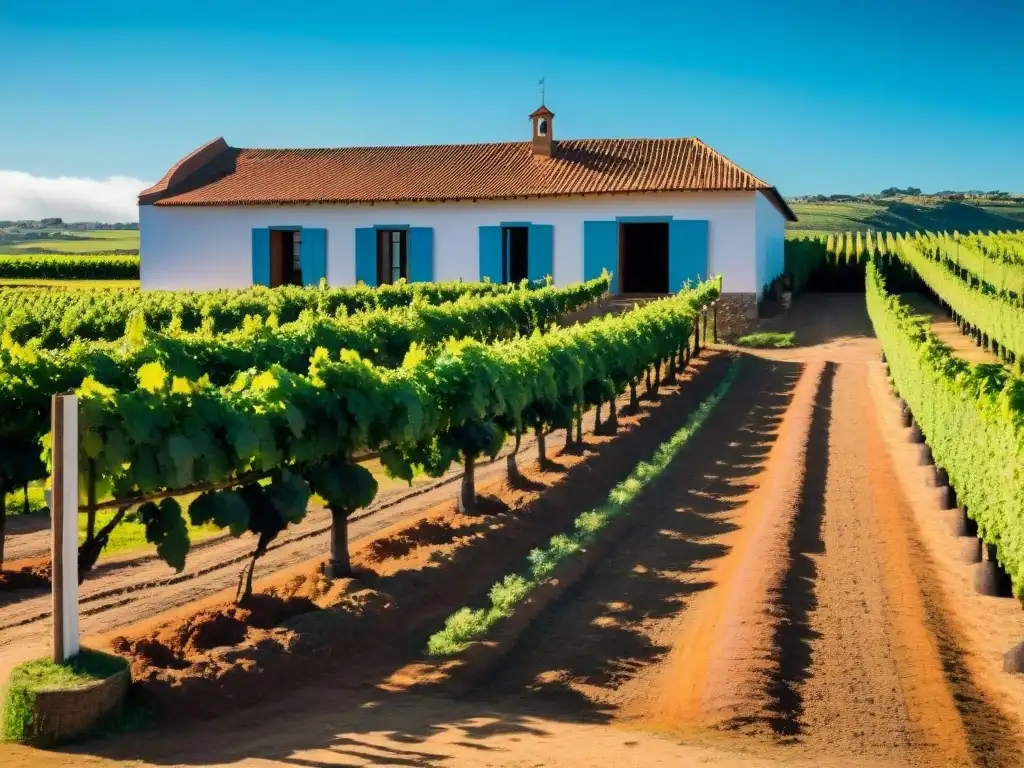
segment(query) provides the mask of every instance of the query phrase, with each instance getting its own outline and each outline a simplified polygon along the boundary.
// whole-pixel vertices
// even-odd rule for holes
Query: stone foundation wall
[[[758,317],[758,305],[755,293],[723,293],[716,304],[719,341],[731,342],[755,325]]]

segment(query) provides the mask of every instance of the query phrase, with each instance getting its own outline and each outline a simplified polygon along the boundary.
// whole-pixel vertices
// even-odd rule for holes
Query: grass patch
[[[516,605],[523,601],[536,586],[549,577],[559,563],[588,546],[611,520],[625,511],[643,489],[659,476],[669,465],[674,457],[700,428],[727,392],[738,374],[741,361],[735,360],[719,387],[694,410],[683,426],[661,445],[650,462],[639,462],[627,478],[612,489],[606,502],[597,508],[584,512],[575,521],[572,533],[553,535],[547,547],[530,551],[526,570],[522,574],[507,574],[503,580],[493,585],[488,595],[489,606],[475,610],[465,607],[451,615],[446,621],[444,628],[430,637],[426,649],[427,656],[445,657],[460,653],[473,641],[484,637],[499,621],[512,615]]]
[[[796,341],[794,332],[761,332],[744,335],[736,340],[736,346],[756,348],[786,348],[793,347]]]
[[[0,739],[9,742],[24,742],[30,739],[33,733],[33,712],[35,696],[40,691],[54,689],[74,689],[108,678],[126,668],[128,663],[123,658],[82,648],[78,655],[60,665],[50,660],[37,660],[23,663],[13,669],[4,691],[2,720],[0,720]]]
[[[27,493],[23,490],[18,490],[5,494],[5,515],[10,516],[25,514],[48,514],[49,510],[45,498],[43,485],[34,483],[29,485]]]

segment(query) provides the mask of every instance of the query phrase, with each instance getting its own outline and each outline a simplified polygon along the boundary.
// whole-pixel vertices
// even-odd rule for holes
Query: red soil
[[[5,568],[0,569],[0,592],[12,592],[50,587],[52,571],[52,564],[47,556],[6,562]]]

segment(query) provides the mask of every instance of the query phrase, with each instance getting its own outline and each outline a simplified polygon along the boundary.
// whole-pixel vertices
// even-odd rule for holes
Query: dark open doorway
[[[271,263],[270,286],[275,287],[286,285],[302,285],[301,252],[301,230],[286,230],[276,229],[271,231],[271,241],[270,245]]]
[[[620,225],[620,242],[619,265],[621,293],[669,293],[669,226],[667,222],[624,223]]]
[[[521,226],[503,227],[503,283],[517,283],[528,277],[528,227]]]

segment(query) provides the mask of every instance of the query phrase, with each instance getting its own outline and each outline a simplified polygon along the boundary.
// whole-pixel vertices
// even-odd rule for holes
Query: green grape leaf
[[[280,471],[265,490],[268,498],[283,520],[289,523],[299,523],[306,514],[310,493],[309,485],[298,475],[286,469]]]
[[[193,526],[212,524],[229,530],[232,536],[239,537],[248,529],[249,521],[249,509],[240,496],[234,491],[210,491],[202,494],[193,501],[189,507],[189,516]]]
[[[160,471],[156,457],[152,451],[145,450],[138,453],[132,466],[132,473],[140,492],[147,493],[157,490],[162,487]]]
[[[168,376],[167,372],[159,362],[149,362],[140,367],[137,376],[140,389],[153,393],[160,392],[166,387]]]
[[[389,445],[380,451],[379,456],[380,461],[387,471],[390,476],[403,480],[411,484],[414,476],[413,465],[396,447]]]
[[[313,491],[323,497],[329,506],[336,509],[353,510],[367,506],[372,502],[376,495],[378,488],[377,482],[370,471],[361,465],[337,460],[320,464],[306,470],[305,475]]]
[[[175,469],[177,487],[184,487],[192,483],[194,463],[198,456],[192,444],[187,437],[180,435],[174,435],[169,438],[167,445],[167,450]]]
[[[86,458],[94,459],[99,458],[104,452],[105,445],[102,437],[98,431],[94,429],[84,429],[80,437],[80,447]]]

